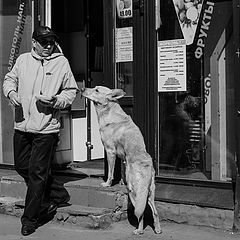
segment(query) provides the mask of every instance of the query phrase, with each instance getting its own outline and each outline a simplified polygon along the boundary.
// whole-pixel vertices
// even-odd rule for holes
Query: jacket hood
[[[60,56],[64,56],[64,55],[60,46],[58,45],[56,45],[54,49],[52,54],[50,56],[46,57],[39,56],[35,51],[33,48],[31,51],[31,53],[34,58],[40,61],[44,59],[45,60],[50,60]]]

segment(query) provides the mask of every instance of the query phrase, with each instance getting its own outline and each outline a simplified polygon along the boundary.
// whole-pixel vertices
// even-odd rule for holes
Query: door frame
[[[240,76],[240,26],[240,0],[233,0],[233,24],[234,44],[235,53],[234,56],[234,66],[235,72],[234,70],[235,86],[235,101],[236,129],[237,129],[236,134],[236,140],[237,138],[236,147],[236,154],[238,173],[240,169],[240,158],[239,160],[240,154],[240,147],[239,149],[240,141],[240,136],[239,138],[240,130],[240,122],[238,110],[239,110],[240,102],[240,94],[239,96],[240,86],[239,82]]]

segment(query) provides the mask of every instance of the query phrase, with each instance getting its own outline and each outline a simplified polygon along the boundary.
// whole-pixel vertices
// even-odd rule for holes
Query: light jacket
[[[12,70],[6,74],[3,84],[3,91],[6,98],[12,90],[17,92],[21,102],[21,107],[15,107],[15,117],[14,128],[21,131],[36,133],[44,133],[42,134],[59,132],[60,128],[60,110],[70,106],[75,98],[78,91],[78,88],[68,61],[64,56],[62,52],[53,53],[52,55],[46,58],[43,58],[36,54],[36,53],[33,49],[31,52],[25,53],[19,56]],[[40,101],[35,98],[39,95],[49,96],[47,97],[56,96],[56,101],[53,107],[43,105]]]

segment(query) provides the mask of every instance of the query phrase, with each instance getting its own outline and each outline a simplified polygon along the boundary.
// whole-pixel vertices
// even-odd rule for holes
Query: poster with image
[[[174,5],[179,22],[185,41],[186,39],[186,44],[189,45],[193,43],[195,35],[199,20],[202,8],[203,2],[203,0],[173,0]]]

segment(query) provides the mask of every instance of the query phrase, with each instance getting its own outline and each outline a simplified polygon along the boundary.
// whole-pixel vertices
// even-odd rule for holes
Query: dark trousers
[[[43,207],[44,203],[52,201],[58,203],[69,200],[69,195],[65,188],[60,183],[56,181],[51,174],[51,163],[54,157],[58,141],[58,133],[46,134],[39,134],[29,133],[23,132],[16,130],[14,134],[14,162],[15,168],[19,175],[23,177],[26,183],[27,187],[27,191],[25,199],[25,206],[23,215],[21,219],[22,223],[28,225],[36,226],[37,222],[40,212]]]

